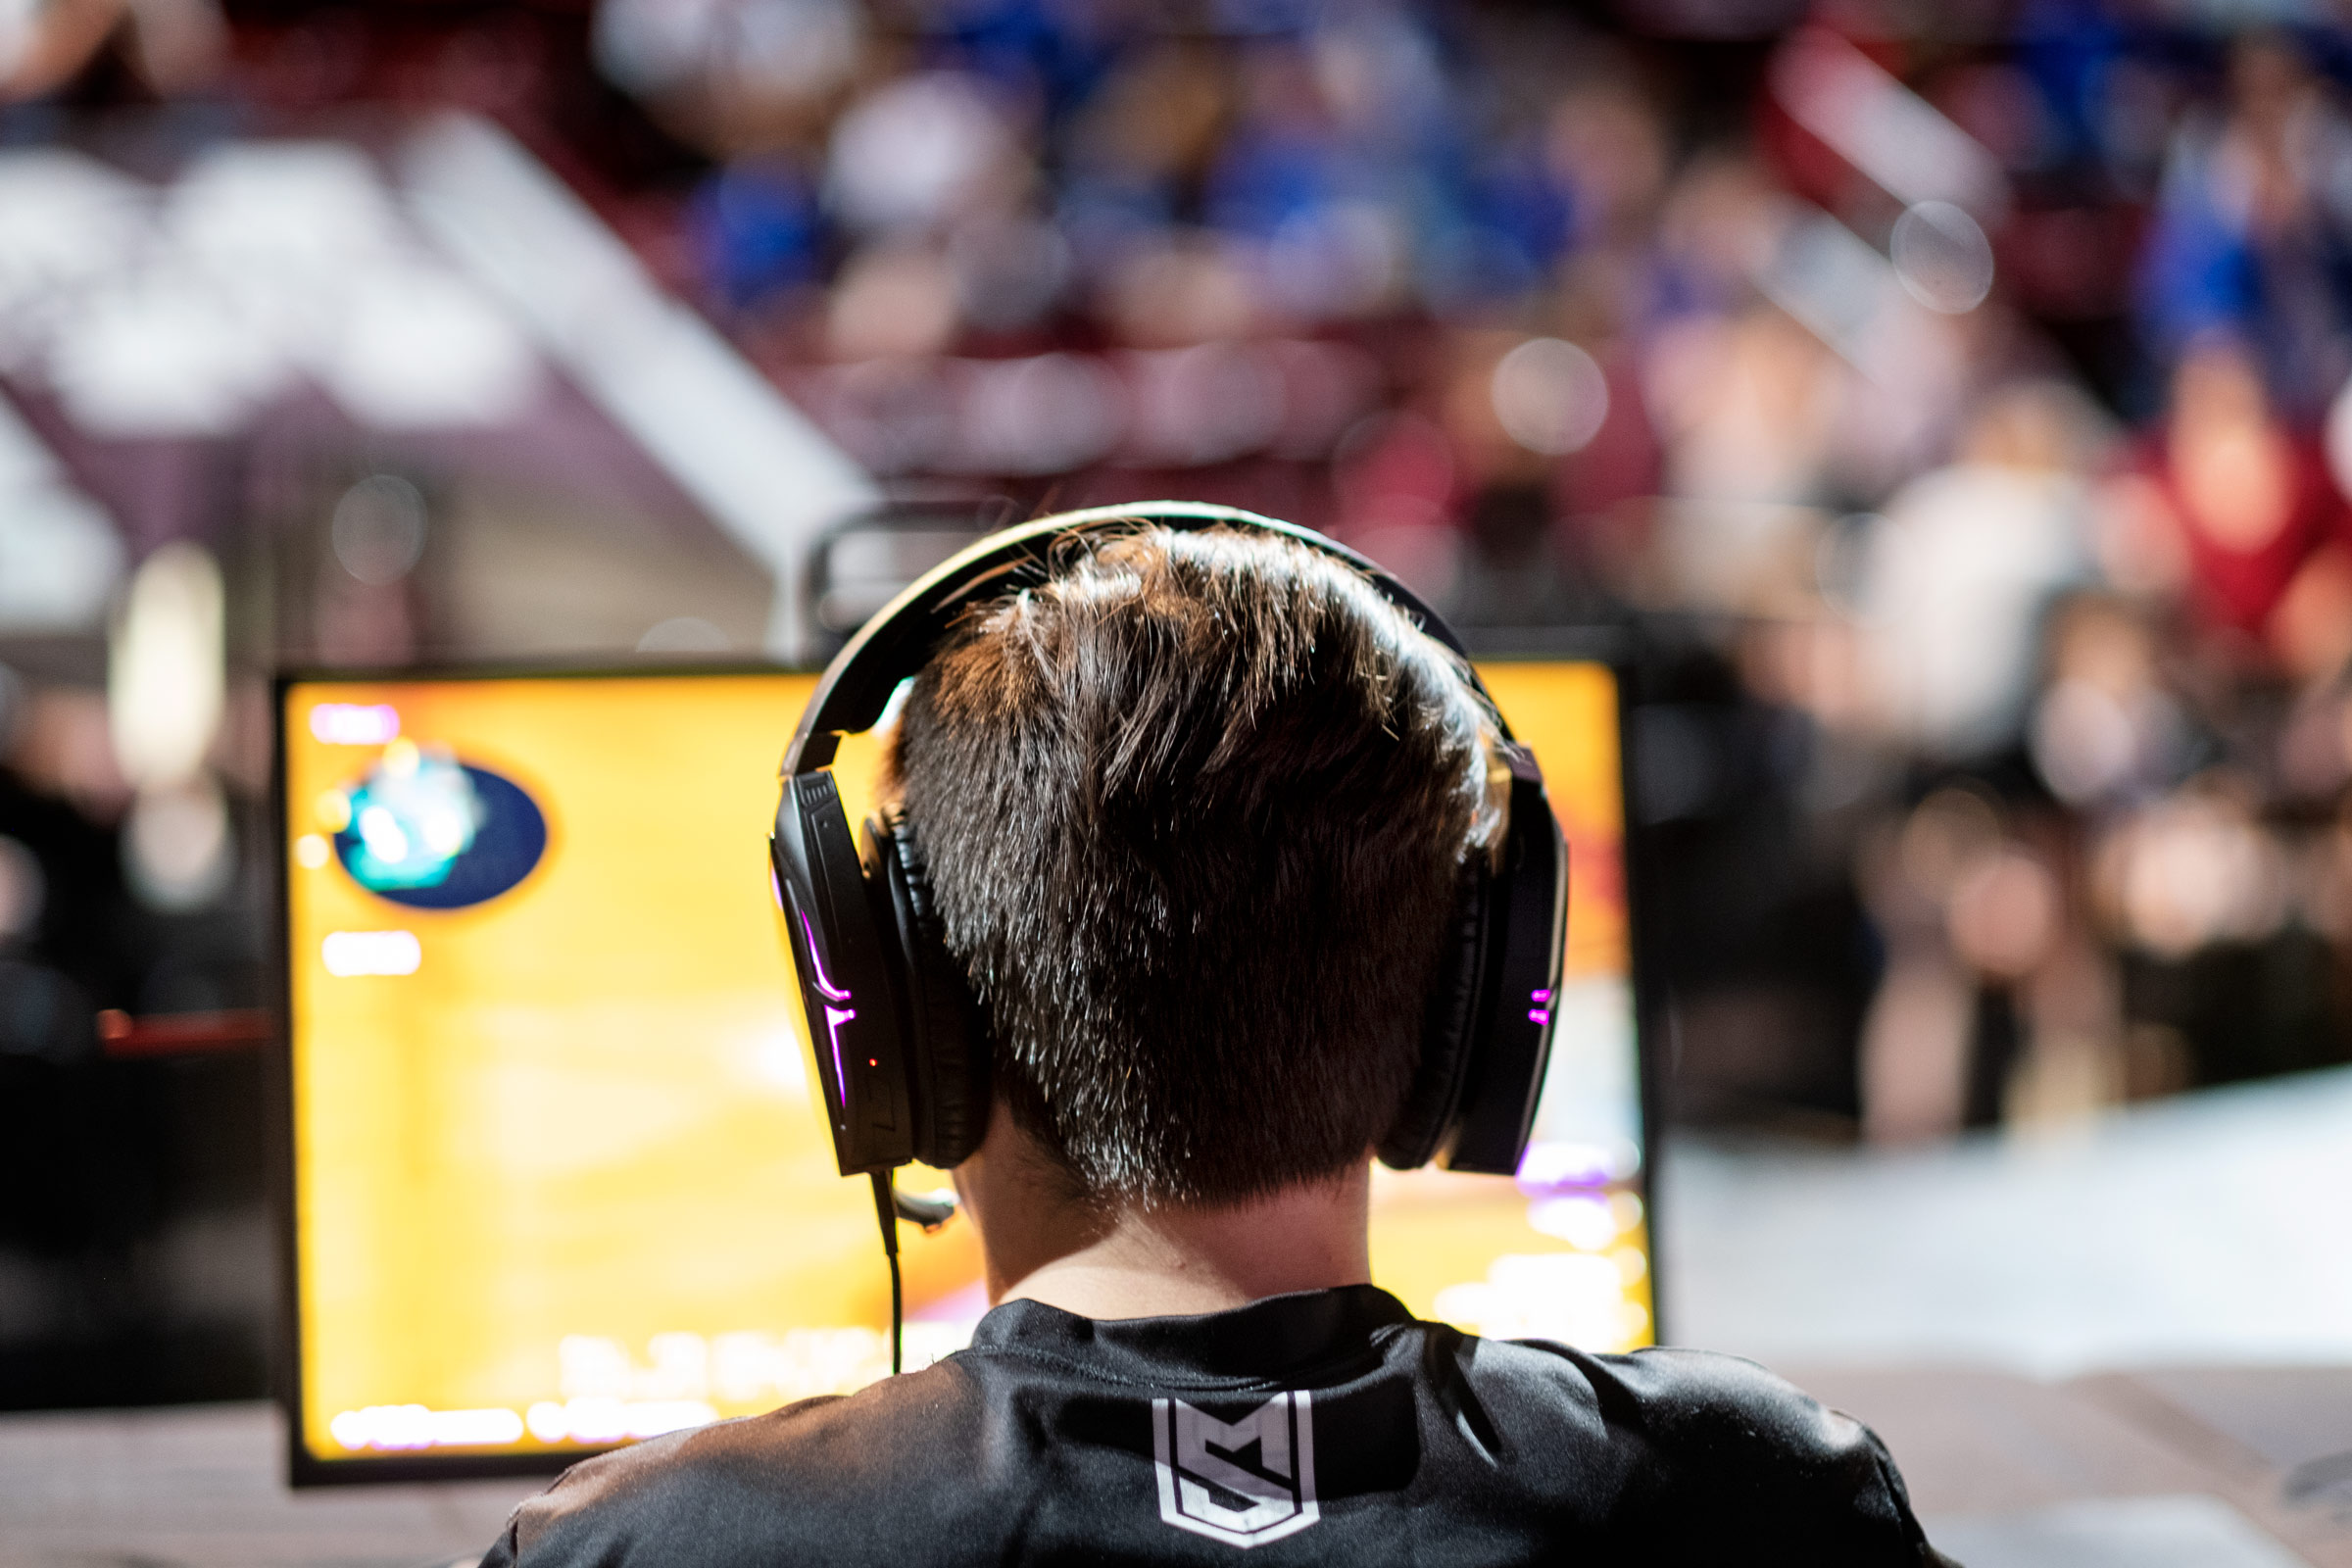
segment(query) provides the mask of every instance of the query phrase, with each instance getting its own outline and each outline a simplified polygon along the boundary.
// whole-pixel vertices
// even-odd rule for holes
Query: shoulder
[[[1629,1415],[1637,1410],[1648,1431],[1695,1443],[1716,1444],[1734,1440],[1760,1443],[1792,1452],[1840,1451],[1868,1435],[1858,1423],[1827,1409],[1793,1385],[1753,1362],[1736,1356],[1684,1348],[1649,1348],[1626,1354],[1588,1354],[1535,1342],[1521,1342],[1513,1348],[1570,1359],[1603,1403]]]
[[[659,1563],[670,1568],[821,1544],[824,1524],[908,1481],[901,1473],[970,1406],[968,1375],[953,1360],[842,1396],[810,1398],[762,1415],[678,1433],[584,1460],[516,1509],[499,1545],[483,1561],[483,1568],[511,1562],[524,1568]]]
[[[1839,1454],[1876,1442],[1861,1424],[1826,1408],[1792,1385],[1752,1362],[1726,1354],[1680,1348],[1649,1348],[1623,1354],[1597,1354],[1548,1341],[1500,1341],[1463,1338],[1466,1368],[1476,1384],[1517,1391],[1522,1396],[1563,1404],[1606,1427],[1617,1440],[1669,1445],[1695,1457],[1705,1454],[1776,1454],[1798,1463]]]
[[[1475,1378],[1544,1387],[1601,1436],[1618,1488],[1614,1512],[1623,1525],[1665,1547],[1657,1561],[1703,1560],[1736,1542],[1786,1542],[1797,1560],[1820,1564],[1919,1563],[1925,1545],[1897,1469],[1876,1434],[1756,1364],[1733,1356],[1679,1348],[1648,1349],[1621,1355],[1593,1354],[1544,1342],[1481,1342]],[[1768,1553],[1742,1561],[1779,1561]]]

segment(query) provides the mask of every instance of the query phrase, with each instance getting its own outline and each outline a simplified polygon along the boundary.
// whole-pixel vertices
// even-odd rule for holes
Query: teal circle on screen
[[[549,836],[545,815],[527,792],[509,778],[477,765],[427,756],[407,773],[393,774],[380,766],[349,792],[351,817],[332,839],[338,861],[360,886],[392,903],[418,908],[452,909],[482,904],[513,889],[527,877],[545,856]]]

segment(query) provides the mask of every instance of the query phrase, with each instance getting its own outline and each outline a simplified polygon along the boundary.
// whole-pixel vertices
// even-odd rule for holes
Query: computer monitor
[[[867,1184],[838,1176],[818,1111],[764,857],[779,752],[815,681],[806,673],[736,670],[288,678],[277,687],[284,998],[284,1233],[288,1249],[290,1474],[297,1483],[544,1471],[598,1449],[869,1383],[888,1371],[889,1288]],[[1600,1350],[1647,1344],[1654,1324],[1625,856],[1617,682],[1606,663],[1557,661],[1481,664],[1499,706],[1542,761],[1571,847],[1571,921],[1559,1025],[1530,1152],[1518,1179],[1375,1169],[1372,1231],[1375,1278],[1415,1311],[1493,1336],[1549,1336]],[[908,1366],[959,1346],[986,1307],[974,1230],[957,1219],[936,1235],[904,1237]],[[879,741],[849,742],[836,765],[855,819],[863,813]],[[918,1167],[902,1187],[945,1185]]]

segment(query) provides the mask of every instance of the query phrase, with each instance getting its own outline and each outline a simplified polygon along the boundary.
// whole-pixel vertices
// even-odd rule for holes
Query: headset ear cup
[[[1463,862],[1455,905],[1434,973],[1422,1038],[1421,1058],[1412,1087],[1393,1126],[1376,1151],[1383,1163],[1399,1170],[1423,1166],[1439,1152],[1455,1118],[1477,1026],[1491,918],[1492,881],[1480,858],[1472,856]]]
[[[886,884],[906,961],[907,1010],[916,1036],[909,1054],[916,1090],[915,1153],[922,1162],[943,1168],[958,1164],[975,1151],[986,1133],[991,1106],[989,1048],[978,1005],[960,969],[947,950],[943,925],[933,898],[926,862],[911,824],[894,808],[877,833],[878,872]]]
[[[1568,881],[1567,845],[1559,822],[1549,808],[1539,767],[1524,747],[1507,747],[1512,775],[1509,828],[1499,867],[1488,891],[1488,928],[1478,1023],[1471,1041],[1462,1087],[1438,1153],[1448,1169],[1490,1174],[1513,1174],[1524,1157],[1545,1075],[1564,958]]]

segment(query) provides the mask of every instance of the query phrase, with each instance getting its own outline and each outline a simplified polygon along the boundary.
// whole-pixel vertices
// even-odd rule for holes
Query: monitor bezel
[[[367,667],[287,667],[272,675],[269,856],[270,993],[273,1003],[272,1039],[267,1054],[268,1171],[279,1271],[271,1383],[284,1420],[288,1485],[298,1490],[325,1486],[546,1477],[619,1446],[323,1458],[311,1451],[304,1434],[301,1275],[298,1256],[288,858],[290,843],[286,800],[287,699],[299,685],[573,679],[595,680],[750,676],[818,676],[820,668],[758,660],[688,660],[631,662],[609,660],[483,662]],[[1541,663],[1588,662],[1608,666],[1615,684],[1624,865],[1638,1085],[1637,1131],[1643,1159],[1638,1180],[1645,1219],[1654,1343],[1665,1344],[1657,1189],[1662,1071],[1652,1042],[1665,1038],[1642,865],[1637,844],[1631,718],[1636,668],[1628,638],[1614,628],[1563,628],[1539,631],[1464,635],[1474,659],[1483,662]]]

